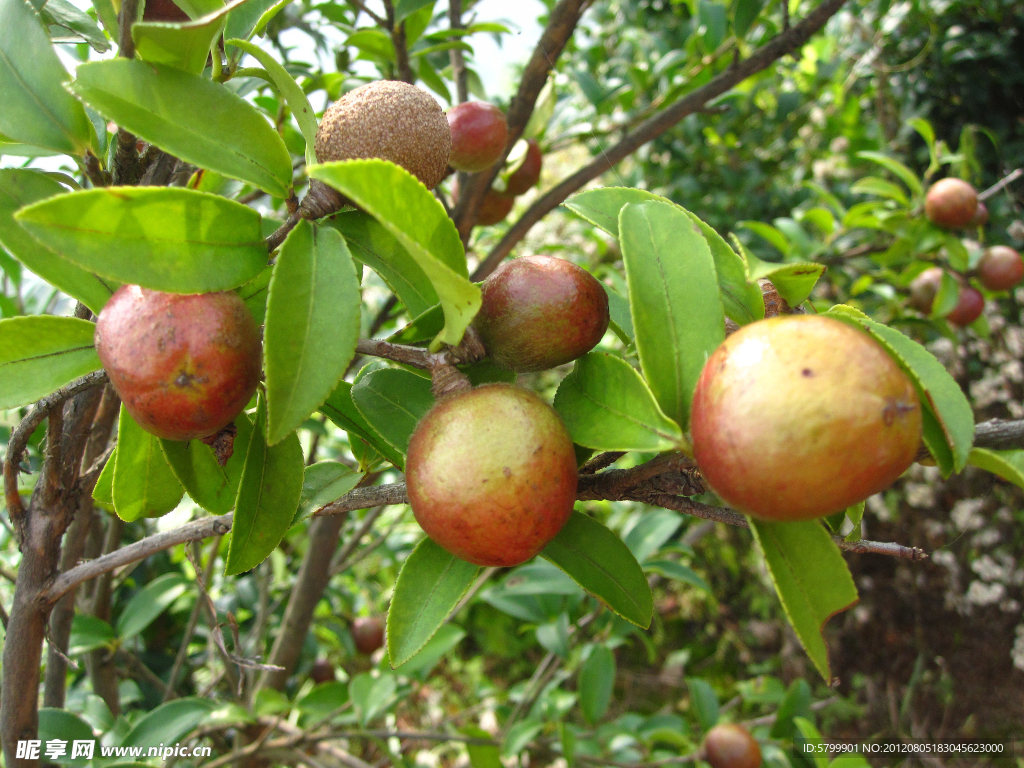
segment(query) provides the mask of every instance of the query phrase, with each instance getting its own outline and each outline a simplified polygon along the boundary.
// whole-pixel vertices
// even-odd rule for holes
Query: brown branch
[[[202,600],[198,597],[194,604],[177,654],[166,683],[163,698],[164,703],[174,697],[177,678],[188,654],[188,647],[195,632],[202,607]],[[211,545],[207,563],[201,575],[197,570],[196,577],[204,584],[210,583],[221,539],[221,536],[215,536]],[[197,557],[201,555],[197,551]]]
[[[979,201],[984,201],[996,194],[1004,188],[1018,179],[1024,174],[1024,169],[1019,168],[1008,173],[1005,177],[995,184],[977,195]]]
[[[456,86],[457,103],[465,103],[468,99],[468,81],[464,54],[461,48],[453,47],[449,52],[449,57],[452,67],[452,77]],[[464,29],[462,18],[462,0],[449,0],[449,21],[451,30],[458,31]]]
[[[691,92],[640,125],[619,142],[540,197],[509,230],[477,268],[473,276],[473,280],[481,280],[487,277],[541,218],[561,204],[571,194],[577,191],[641,147],[664,133],[686,117],[703,108],[707,102],[731,89],[749,77],[763,70],[787,54],[799,49],[839,11],[848,0],[825,0],[800,22],[752,53],[750,57],[735,64],[704,85]]]
[[[267,250],[271,253],[279,247],[302,218],[297,211],[290,214],[287,220],[276,231],[266,238]]]
[[[983,448],[994,450],[1017,450],[1024,449],[1024,420],[1002,420],[995,419],[975,425],[975,432],[974,447]]]
[[[114,185],[124,185],[137,183],[140,172],[139,156],[136,148],[137,142],[136,136],[122,127],[119,127],[116,136],[116,147],[112,165],[112,181]],[[138,0],[123,0],[119,11],[118,55],[127,59],[134,59],[135,49],[131,28],[137,19],[139,7]]]

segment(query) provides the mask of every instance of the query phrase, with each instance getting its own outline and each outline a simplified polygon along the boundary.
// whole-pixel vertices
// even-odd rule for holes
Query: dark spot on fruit
[[[813,374],[814,375],[812,370],[808,368],[804,368],[802,371],[802,375],[805,377],[813,377]]]
[[[196,378],[185,371],[182,371],[177,377],[174,382],[178,387],[185,388],[190,387],[195,382]]]
[[[512,476],[512,472],[510,468],[506,466],[506,467],[503,468],[503,474],[506,478],[510,478]]]

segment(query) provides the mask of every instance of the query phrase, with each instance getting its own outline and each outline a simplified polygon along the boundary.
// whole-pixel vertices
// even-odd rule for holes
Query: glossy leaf
[[[413,657],[428,641],[445,621],[477,577],[480,568],[455,557],[426,537],[413,551],[404,564],[397,580],[387,618],[387,648],[391,666],[396,669]]]
[[[829,310],[828,314],[861,327],[884,346],[905,371],[909,374],[917,389],[924,409],[925,423],[924,440],[946,476],[951,472],[959,472],[966,466],[973,442],[974,420],[971,405],[957,383],[942,364],[922,346],[899,331],[872,320],[855,308],[844,305],[837,305]],[[929,416],[939,429],[929,429]]]
[[[432,406],[434,402],[430,381],[405,370],[384,368],[371,372],[357,381],[351,391],[352,399],[360,413],[375,432],[404,457],[413,431],[418,423]],[[399,467],[404,468],[404,460]]]
[[[101,367],[93,345],[94,324],[82,319],[37,315],[0,320],[0,410],[29,404],[82,376]]]
[[[69,37],[82,39],[94,50],[99,53],[104,53],[110,50],[110,44],[100,28],[96,24],[87,14],[66,0],[46,0],[40,10],[41,17],[45,24],[52,25],[67,31]],[[64,37],[58,30],[51,30],[51,37],[54,42]]]
[[[553,404],[565,423],[575,444],[606,451],[666,451],[678,447],[683,440],[680,427],[665,416],[646,383],[635,369],[624,360],[608,353],[592,352],[576,361],[573,371],[561,382]]]
[[[989,449],[975,448],[970,452],[968,464],[983,469],[1019,486],[1024,488],[1024,450],[997,451]]]
[[[267,300],[268,299],[269,283],[273,273],[273,268],[268,266],[254,278],[238,288],[237,292],[251,312],[257,325],[263,325],[265,320]]]
[[[118,428],[118,445],[114,461],[112,499],[116,514],[124,521],[131,522],[146,517],[158,517],[176,508],[182,498],[184,490],[171,470],[161,450],[159,438],[143,430],[122,405]]]
[[[582,713],[589,723],[594,724],[606,713],[611,700],[614,685],[616,666],[614,654],[606,645],[595,645],[587,658],[580,667],[578,685]]]
[[[3,105],[0,109],[0,133],[26,144],[68,154],[81,155],[96,145],[95,132],[82,105],[66,91],[64,85],[70,77],[59,59],[37,13],[26,0],[0,0],[0,92],[3,96]]]
[[[215,195],[177,188],[126,187],[97,189],[71,193],[42,201],[24,208],[14,217],[38,240],[76,265],[103,277],[156,290],[180,293],[202,293],[236,288],[257,276],[267,263],[267,250],[261,231],[259,214],[251,208]]]
[[[92,741],[95,737],[91,726],[77,715],[64,709],[50,708],[44,707],[38,711],[38,733],[33,735],[41,742],[41,751],[45,756],[45,747],[48,742],[54,740],[64,741],[68,746],[66,754],[60,761],[61,765],[80,766],[90,765],[90,761],[81,756],[73,760],[69,759],[72,752],[70,746],[76,740],[85,740]]]
[[[173,473],[191,499],[204,509],[214,514],[224,514],[233,509],[253,427],[247,417],[242,413],[234,421],[237,431],[234,441],[233,452],[225,466],[221,467],[217,461],[211,448],[200,440],[185,441],[160,440],[163,453]]]
[[[252,184],[276,197],[287,197],[292,185],[292,169],[290,156],[282,138],[258,110],[221,84],[167,65],[118,58],[79,65],[75,79],[68,87],[87,104],[105,117],[182,160]]]
[[[275,445],[269,447],[266,441],[266,399],[260,394],[252,437],[250,440],[239,485],[225,574],[231,576],[251,569],[266,559],[278,545],[291,525],[301,495],[304,466],[303,451],[297,435],[293,433]]]
[[[188,22],[176,23],[139,21],[132,25],[131,31],[137,54],[142,60],[167,65],[197,75],[202,74],[214,42],[222,31],[228,12],[249,0],[235,0],[230,3]]]
[[[642,568],[622,541],[606,527],[584,514],[574,511],[569,520],[559,533],[541,552],[542,556],[560,568],[582,587],[614,612],[641,628],[649,627],[653,612],[653,597]]]
[[[298,125],[306,144],[305,157],[307,166],[314,165],[317,161],[314,149],[316,135],[319,127],[313,110],[303,90],[285,68],[270,54],[252,43],[237,39],[230,39],[225,43],[241,49],[258,60],[268,73],[290,109]]]
[[[34,273],[48,282],[89,307],[97,315],[119,284],[108,279],[103,279],[63,258],[47,248],[29,234],[14,218],[15,211],[25,206],[67,192],[66,188],[55,180],[40,172],[26,169],[0,169],[0,245]]]
[[[459,344],[466,328],[480,307],[480,289],[468,280],[464,250],[456,228],[439,201],[413,176],[404,169],[384,160],[351,160],[308,168],[309,175],[335,188],[373,216],[396,237],[430,280],[445,313],[445,327],[434,340],[432,348],[437,349],[441,343]]]
[[[360,326],[361,301],[358,282],[347,246],[338,232],[302,220],[289,234],[279,252],[270,283],[265,323],[264,342],[268,420],[267,442],[272,446],[291,433],[326,400],[344,374],[354,354]]]
[[[620,214],[620,236],[638,353],[644,375],[664,413],[685,429],[689,422],[689,412],[693,391],[706,359],[724,339],[724,311],[717,284],[717,277],[710,249],[700,230],[680,208],[658,201],[625,205]]]
[[[351,439],[353,435],[379,452],[390,462],[400,468],[404,466],[403,453],[398,451],[381,437],[367,421],[355,406],[351,395],[352,385],[342,380],[321,407],[320,412],[327,416],[332,422],[349,433]]]
[[[364,475],[337,461],[322,461],[306,467],[304,471],[302,488],[298,507],[297,520],[303,519],[319,508],[336,500],[356,487]]]
[[[803,262],[772,263],[763,261],[747,250],[734,235],[732,241],[747,262],[749,279],[756,280],[762,278],[770,280],[780,295],[792,308],[804,302],[810,295],[815,285],[826,269],[825,265]]]
[[[155,578],[132,596],[117,621],[115,630],[122,641],[138,635],[149,625],[187,590],[187,583],[180,573],[168,573]]]
[[[116,447],[115,447],[100,473],[93,490],[92,496],[93,500],[111,511],[113,510],[113,474],[116,461]]]
[[[341,232],[351,248],[353,257],[370,268],[380,276],[403,304],[411,317],[417,318],[438,304],[438,296],[425,272],[397,238],[382,224],[368,214],[361,211],[345,211],[327,219],[326,223]],[[440,321],[430,337],[440,332],[445,324],[442,310]]]
[[[855,604],[858,599],[857,590],[841,553],[819,520],[794,523],[769,523],[748,517],[751,529],[789,621],[812,662],[827,682],[832,680],[827,649],[821,632],[829,618]]]

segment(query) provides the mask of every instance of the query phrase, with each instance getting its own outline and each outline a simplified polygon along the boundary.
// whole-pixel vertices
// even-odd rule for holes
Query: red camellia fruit
[[[978,203],[976,190],[968,183],[957,178],[945,178],[933,184],[929,189],[925,201],[925,212],[928,219],[939,226],[948,229],[957,229],[969,225],[976,215]]]
[[[762,761],[761,751],[757,742],[747,730],[739,725],[730,723],[717,725],[710,729],[705,737],[703,746],[705,758],[713,768],[758,768]]]
[[[473,322],[490,356],[501,367],[519,372],[546,370],[576,359],[589,351],[601,340],[609,324],[608,297],[602,286],[591,274],[567,260],[544,256],[525,256],[505,263],[483,283],[481,309]]]
[[[363,654],[370,655],[383,646],[385,626],[381,617],[377,616],[358,617],[353,621],[351,632],[355,644],[358,651]]]
[[[985,301],[983,295],[976,289],[970,286],[962,286],[960,291],[957,306],[944,318],[949,322],[959,326],[967,326],[974,322],[983,313]]]
[[[525,193],[539,182],[542,169],[543,158],[538,142],[534,139],[528,139],[527,144],[527,149],[522,162],[516,170],[507,178],[506,193],[510,195],[519,195]]]
[[[910,284],[910,305],[924,314],[930,314],[937,294],[941,286],[943,271],[940,267],[931,267],[919,274]]]
[[[190,21],[190,17],[171,0],[146,0],[142,20],[149,22],[186,22]]]
[[[975,214],[970,223],[971,226],[984,226],[989,221],[989,213],[987,207],[984,203],[979,201],[977,207]]]
[[[416,519],[428,536],[449,552],[466,561],[483,566],[515,566],[533,557],[562,529],[572,512],[577,486],[577,465],[572,440],[556,411],[532,391],[500,382],[458,392],[439,400],[417,425],[409,444],[406,473],[409,501]]]
[[[233,292],[186,295],[158,292],[127,284],[116,291],[99,315],[95,335],[96,350],[113,386],[129,413],[144,429],[159,437],[182,441],[212,435],[232,421],[247,405],[260,379],[262,345],[255,321],[240,297]]]
[[[993,291],[1008,290],[1020,284],[1024,276],[1024,260],[1018,252],[1011,247],[998,245],[986,249],[978,265],[978,275],[984,287],[988,290]]]
[[[446,113],[451,131],[452,146],[448,164],[456,170],[468,172],[478,172],[487,169],[500,159],[508,141],[508,129],[505,115],[496,106],[482,102],[468,102],[455,106]]]
[[[310,679],[316,684],[320,684],[328,682],[332,682],[336,680],[336,675],[334,667],[330,662],[325,659],[320,659],[313,663],[310,673]]]
[[[921,443],[922,416],[918,396],[909,378],[878,343],[865,333],[831,317],[790,314],[749,324],[727,338],[709,358],[695,388],[691,420],[694,455],[703,477],[722,499],[742,512],[770,521],[794,521],[818,518],[844,509],[889,486],[912,464]]]
[[[496,224],[504,220],[511,211],[514,205],[514,197],[499,193],[492,188],[486,194],[481,202],[477,217],[477,224],[487,226]]]

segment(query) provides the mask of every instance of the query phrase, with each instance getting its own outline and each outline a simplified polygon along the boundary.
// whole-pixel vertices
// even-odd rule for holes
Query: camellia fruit
[[[449,159],[450,166],[458,171],[473,172],[480,172],[492,166],[502,157],[508,141],[508,128],[505,114],[494,105],[482,102],[467,102],[455,106],[447,111],[447,118],[451,131],[451,153]]]
[[[981,292],[970,286],[961,286],[957,306],[944,318],[949,322],[959,326],[968,326],[980,317],[984,309],[985,300]]]
[[[781,522],[813,519],[842,510],[889,486],[912,464],[921,444],[922,415],[918,396],[910,379],[878,343],[865,333],[829,316],[792,315],[770,318],[747,325],[727,338],[709,358],[695,388],[691,418],[693,451],[703,478],[722,499],[737,509],[761,519]]]
[[[532,391],[500,382],[458,392],[440,399],[418,424],[410,440],[405,471],[410,504],[417,521],[430,538],[453,555],[476,565],[505,567],[517,565],[535,556],[560,531],[572,513],[577,487],[577,465],[572,440],[556,411]]]
[[[351,632],[357,650],[363,654],[370,655],[383,646],[385,626],[383,620],[377,616],[359,617],[353,621]]]
[[[910,306],[926,315],[931,313],[935,298],[941,286],[943,274],[943,270],[939,267],[931,267],[919,274],[910,284]]]
[[[602,286],[590,273],[567,260],[544,256],[524,256],[505,263],[482,284],[481,309],[473,322],[489,354],[498,366],[518,372],[546,370],[576,359],[591,350],[602,338],[610,322],[608,298]]]
[[[246,407],[260,379],[262,346],[256,323],[241,298],[234,292],[185,295],[158,292],[127,284],[117,290],[101,311],[96,325],[95,344],[101,362],[126,409],[142,428],[159,437],[183,441],[212,435],[231,422]]]
[[[535,139],[528,139],[527,148],[521,164],[509,175],[506,185],[506,193],[510,195],[519,195],[526,192],[538,183],[541,175],[543,159],[539,144]]]
[[[504,220],[511,211],[514,205],[514,197],[499,193],[492,188],[485,195],[480,205],[477,216],[477,224],[487,226],[496,224]]]
[[[714,726],[706,734],[703,745],[705,759],[714,768],[758,768],[763,760],[759,744],[746,729],[737,724],[728,723]]]
[[[944,178],[935,183],[929,188],[925,201],[925,212],[928,219],[939,226],[948,229],[956,229],[964,227],[972,222],[977,212],[978,201],[975,189],[967,182],[954,178]]]
[[[978,265],[978,275],[984,287],[991,291],[1009,290],[1020,284],[1024,276],[1024,260],[1016,250],[1007,246],[996,245],[986,249]]]
[[[309,677],[316,684],[322,684],[328,682],[332,682],[336,680],[335,666],[325,659],[318,659],[312,666]]]

